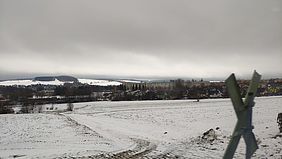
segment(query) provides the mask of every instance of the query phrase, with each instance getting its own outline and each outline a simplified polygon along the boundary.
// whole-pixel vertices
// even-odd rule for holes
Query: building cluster
[[[77,84],[79,83],[71,84],[69,83],[61,86],[47,85],[16,86],[0,86],[0,106],[25,104],[26,105],[30,105],[54,103],[72,103],[77,102],[100,101],[121,101],[144,100],[164,100],[187,99],[195,99],[197,100],[211,98],[227,98],[228,95],[224,81],[216,81],[216,82],[200,80],[199,81],[193,80],[186,80],[178,79],[176,80],[164,81],[144,82],[136,83],[124,82],[120,85],[116,86],[96,86],[85,84]],[[257,96],[271,96],[282,95],[282,79],[271,79],[269,80],[262,80],[259,87]],[[242,93],[243,97],[247,90],[249,84],[249,80],[237,80]]]

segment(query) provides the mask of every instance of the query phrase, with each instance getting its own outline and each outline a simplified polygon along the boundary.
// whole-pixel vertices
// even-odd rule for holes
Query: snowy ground
[[[55,81],[44,81],[26,80],[14,80],[0,81],[0,86],[12,86],[17,85],[24,86],[39,85],[63,85],[66,83],[74,83],[72,82],[66,82],[60,81],[57,79],[53,80]],[[118,81],[107,80],[103,80],[87,79],[78,79],[79,82],[83,84],[93,85],[100,86],[117,86],[122,84],[122,83]],[[139,81],[135,81],[125,80],[121,82],[134,83],[136,83]],[[140,81],[139,82],[140,84]]]
[[[0,115],[0,122],[1,127],[0,132],[0,158],[13,158],[17,157],[30,158],[53,158],[65,156],[77,156],[107,152],[116,150],[117,146],[113,142],[106,139],[90,129],[73,121],[72,120],[60,115],[46,114],[19,114],[15,115]]]
[[[25,158],[40,157],[38,158],[74,157],[97,158],[124,158],[128,157],[135,158],[221,158],[227,145],[237,120],[233,108],[229,99],[220,99],[216,100],[202,100],[199,102],[195,102],[187,100],[177,101],[145,101],[123,102],[104,102],[82,103],[75,104],[75,111],[62,114],[49,114],[0,115],[0,157],[5,158],[12,157],[16,155]],[[278,127],[276,121],[277,114],[282,111],[282,97],[265,97],[263,98],[256,98],[256,104],[254,108],[254,131],[260,147],[254,155],[254,158],[282,158],[282,137],[275,137],[278,133]],[[212,142],[201,139],[202,134],[211,128],[215,130],[216,134],[216,139]],[[236,158],[244,158],[244,142],[242,139],[235,155]]]
[[[103,80],[102,80],[86,79],[78,79],[80,83],[91,85],[102,86],[117,86],[123,84],[117,81]]]
[[[0,81],[0,85],[3,86],[12,86],[17,85],[24,86],[37,85],[41,84],[39,85],[62,85],[67,82],[63,82],[56,79],[57,80],[51,81],[42,81],[26,80],[14,80],[4,81]],[[70,83],[69,81],[68,83]]]

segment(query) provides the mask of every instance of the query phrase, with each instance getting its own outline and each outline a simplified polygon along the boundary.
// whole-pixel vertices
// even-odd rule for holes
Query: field
[[[237,120],[231,103],[229,99],[216,99],[212,100],[203,100],[196,102],[190,100],[168,101],[143,101],[121,102],[102,102],[80,103],[75,104],[73,112],[57,113],[48,112],[39,114],[18,114],[0,115],[0,158],[113,158],[222,158],[225,149],[227,145]],[[282,158],[282,141],[276,121],[277,114],[282,111],[282,97],[262,97],[256,99],[256,104],[254,108],[253,117],[254,132],[259,145],[259,148],[253,156],[255,158]],[[244,158],[245,150],[244,140],[241,140],[234,158]],[[210,136],[203,136],[203,133],[210,129],[213,129],[215,133]],[[55,107],[63,107],[66,105],[58,105]]]

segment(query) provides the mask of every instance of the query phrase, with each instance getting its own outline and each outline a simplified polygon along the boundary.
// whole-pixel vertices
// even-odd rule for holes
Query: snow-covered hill
[[[13,85],[23,86],[38,85],[38,84],[45,85],[62,85],[67,82],[58,81],[60,80],[56,79],[53,81],[44,81],[28,80],[14,80],[4,81],[0,82],[0,85],[3,86],[15,86]]]
[[[15,85],[22,86],[39,85],[37,84],[44,85],[63,85],[66,83],[72,83],[75,81],[64,81],[57,79],[59,78],[54,78],[54,80],[35,80],[38,78],[36,78],[32,80],[14,80],[0,81],[0,86],[13,86]],[[88,79],[77,79],[77,81],[83,84],[86,84],[100,86],[117,86],[122,84],[123,83],[141,83],[141,81],[133,80],[116,80],[118,81],[112,80],[106,80]]]

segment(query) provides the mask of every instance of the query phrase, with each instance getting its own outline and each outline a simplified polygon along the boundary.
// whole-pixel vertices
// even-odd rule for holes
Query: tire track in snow
[[[129,159],[150,158],[153,158],[151,157],[146,157],[146,155],[150,153],[156,149],[157,145],[149,141],[141,139],[134,138],[130,138],[135,144],[136,145],[132,148],[130,148],[118,151],[119,152],[107,152],[102,154],[86,156],[74,157],[75,156],[63,157],[58,157],[58,159],[65,158],[74,158],[89,159],[93,158],[102,159],[118,159],[122,158]],[[88,126],[80,123],[71,117],[66,114],[62,113],[58,115],[60,115],[65,116],[67,119],[68,120],[76,125],[82,126],[83,127],[94,132],[97,136],[97,134],[100,136],[98,137],[104,138],[103,136],[92,129]]]
[[[151,142],[145,140],[139,139],[132,139],[136,144],[136,146],[131,150],[127,150],[117,153],[108,153],[97,155],[92,156],[88,156],[88,158],[107,159],[122,159],[120,158],[129,159],[134,159],[145,158],[149,158],[144,156],[148,154],[151,152],[156,149],[156,145],[151,143]]]

